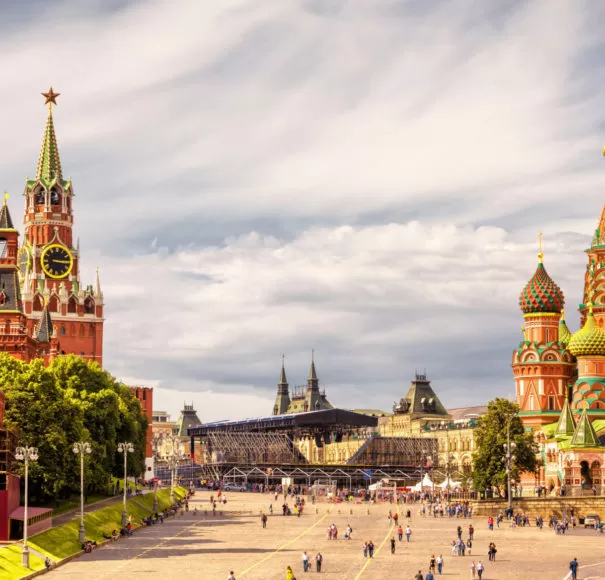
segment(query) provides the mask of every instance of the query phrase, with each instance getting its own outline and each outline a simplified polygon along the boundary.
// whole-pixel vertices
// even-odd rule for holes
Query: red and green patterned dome
[[[540,261],[537,269],[535,273],[523,290],[520,296],[519,303],[521,309],[524,314],[543,313],[560,313],[564,307],[564,294],[558,286],[550,277],[545,269],[540,254]]]

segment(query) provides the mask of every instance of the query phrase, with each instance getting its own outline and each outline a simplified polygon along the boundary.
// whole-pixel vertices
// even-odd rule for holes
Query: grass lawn
[[[10,546],[0,549],[0,577],[3,580],[16,580],[34,571],[41,570],[44,566],[44,561],[30,552],[30,569],[29,571],[21,567],[21,558],[22,544],[15,544]]]
[[[78,541],[79,519],[46,531],[31,538],[29,543],[33,548],[57,561],[79,552],[82,548]],[[104,540],[103,534],[110,535],[113,530],[121,528],[122,503],[100,509],[92,513],[85,515],[86,538],[90,540],[100,542]],[[145,496],[131,499],[127,501],[127,513],[133,517],[133,527],[137,527],[141,519],[149,515],[153,504],[153,493]],[[162,510],[170,505],[169,490],[160,490],[158,494],[158,502]],[[183,488],[175,488],[175,498],[182,498],[187,491]]]

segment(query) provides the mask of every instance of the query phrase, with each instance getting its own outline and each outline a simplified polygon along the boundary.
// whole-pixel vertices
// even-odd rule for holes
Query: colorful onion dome
[[[560,313],[563,309],[565,300],[563,293],[556,283],[552,280],[546,271],[542,262],[543,255],[541,251],[538,255],[539,259],[538,267],[535,273],[521,293],[519,301],[520,308],[524,314],[543,313]]]
[[[587,356],[605,356],[605,330],[599,327],[594,317],[592,304],[589,304],[589,313],[582,329],[572,335],[567,347],[570,352],[576,357]]]
[[[562,315],[559,324],[559,342],[560,342],[567,346],[570,340],[571,340],[572,334],[566,324],[564,309],[561,313]]]

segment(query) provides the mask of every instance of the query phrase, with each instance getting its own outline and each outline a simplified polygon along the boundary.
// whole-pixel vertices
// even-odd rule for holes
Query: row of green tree
[[[6,402],[4,428],[16,431],[19,444],[38,447],[39,459],[29,466],[29,492],[32,503],[48,505],[80,492],[80,458],[73,453],[73,443],[79,441],[89,441],[92,451],[85,461],[86,493],[105,493],[112,475],[123,477],[123,457],[117,450],[118,442],[128,441],[133,443],[135,451],[128,454],[128,474],[141,474],[144,470],[145,441],[148,422],[139,402],[130,388],[118,381],[96,363],[89,363],[73,355],[58,357],[46,368],[40,359],[27,363],[17,360],[4,353],[0,355],[0,388],[5,394]],[[22,474],[23,465],[17,461],[12,470]]]

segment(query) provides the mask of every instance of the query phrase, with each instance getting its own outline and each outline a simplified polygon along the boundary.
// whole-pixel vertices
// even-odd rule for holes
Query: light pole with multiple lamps
[[[162,435],[158,438],[157,449],[157,456],[159,460],[166,463],[170,470],[171,477],[170,492],[170,499],[171,505],[174,501],[175,469],[185,458],[181,448],[181,442],[179,437],[171,434],[172,435]]]
[[[91,453],[91,447],[89,443],[84,441],[73,443],[73,453],[80,456],[80,518],[79,541],[82,545],[85,540],[84,510],[84,456]]]
[[[29,569],[29,551],[27,543],[28,539],[28,473],[29,461],[37,461],[38,457],[38,450],[36,447],[22,446],[17,446],[15,454],[15,458],[20,461],[24,461],[25,469],[24,517],[22,560],[22,567]]]
[[[510,429],[512,420],[512,416],[510,416],[507,423],[507,442],[503,446],[505,453],[503,460],[506,464],[507,480],[508,509],[510,515],[512,508],[511,477],[512,466],[516,458],[513,453],[516,446],[516,444],[510,440]]]
[[[128,517],[126,508],[127,496],[127,457],[128,453],[134,452],[134,445],[130,442],[119,442],[117,448],[119,452],[124,454],[124,482],[123,501],[122,522],[122,526],[126,526]]]

